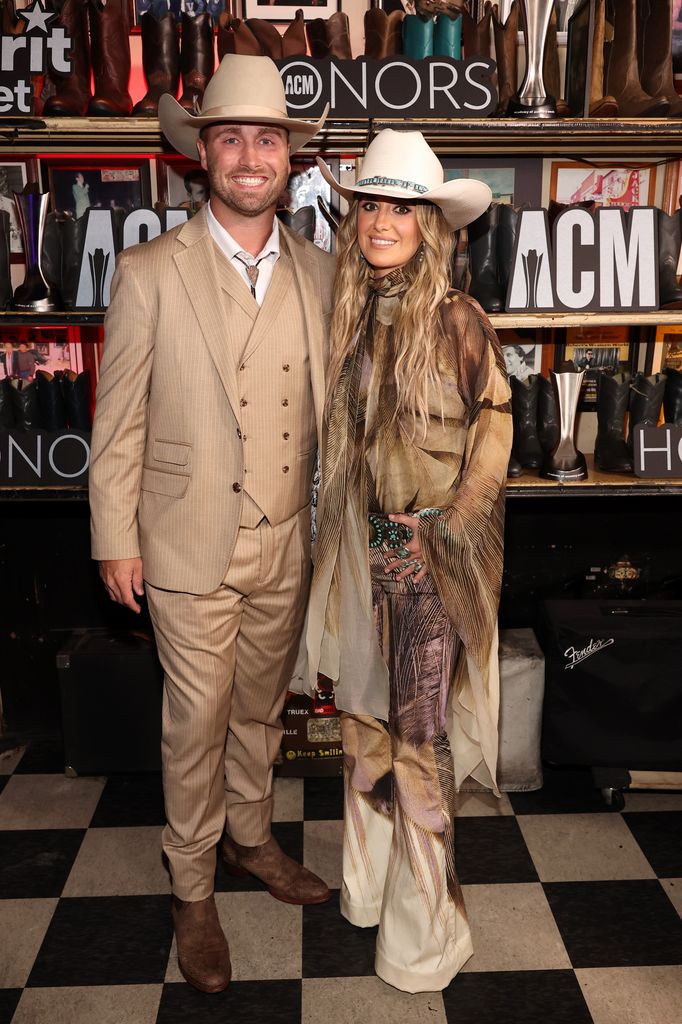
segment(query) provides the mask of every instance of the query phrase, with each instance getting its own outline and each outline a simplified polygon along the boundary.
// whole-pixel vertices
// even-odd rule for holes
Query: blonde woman
[[[473,179],[443,183],[442,166],[419,132],[384,131],[369,145],[356,186],[343,189],[320,160],[321,173],[351,204],[339,233],[327,407],[328,433],[322,463],[323,494],[307,635],[309,677],[303,687],[312,692],[319,671],[334,680],[345,754],[345,821],[341,911],[352,924],[378,927],[376,974],[398,988],[411,992],[445,988],[473,951],[454,863],[454,795],[469,775],[496,791],[498,687],[496,619],[502,567],[503,495],[512,429],[504,362],[495,333],[477,303],[448,285],[453,232],[478,217],[490,203],[489,187]]]

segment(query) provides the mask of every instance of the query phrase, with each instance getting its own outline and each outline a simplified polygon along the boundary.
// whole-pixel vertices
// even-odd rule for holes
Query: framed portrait
[[[682,325],[657,325],[652,346],[651,356],[647,361],[644,371],[648,374],[664,371],[669,368],[682,372]]]
[[[555,369],[559,369],[562,363],[566,361],[572,362],[577,369],[584,369],[585,373],[579,406],[580,411],[596,411],[597,387],[597,380],[600,373],[605,372],[611,373],[627,370],[634,373],[637,345],[633,340],[631,328],[627,326],[587,326],[566,329],[565,345],[556,345],[555,356]]]
[[[197,212],[210,198],[210,186],[208,176],[199,163],[182,158],[157,158],[156,163],[158,201],[161,207],[168,207],[188,209],[191,215]]]
[[[525,381],[533,374],[541,373],[542,367],[543,344],[533,337],[535,332],[528,332],[527,337],[512,329],[503,329],[498,332],[499,339],[508,376],[514,376],[521,381]]]
[[[319,169],[313,160],[294,157],[291,163],[291,170],[286,189],[279,201],[278,215],[284,223],[296,230],[300,230],[319,247],[328,252],[334,251],[335,226],[340,218],[337,194],[323,178]],[[339,158],[325,158],[335,177],[339,181]]]
[[[266,21],[279,22],[293,20],[298,10],[303,9],[305,20],[310,20],[318,18],[327,19],[340,9],[340,0],[302,0],[292,3],[287,0],[243,0],[243,15],[244,19],[253,18],[259,18]]]
[[[542,160],[534,157],[502,158],[471,158],[461,161],[449,157],[442,160],[446,181],[458,178],[476,178],[488,184],[493,192],[493,201],[520,206],[536,207],[540,205],[542,192]]]
[[[0,160],[0,209],[5,211],[9,214],[10,224],[10,253],[12,262],[21,262],[23,258],[23,243],[16,206],[13,196],[13,192],[21,192],[26,184],[39,181],[38,176],[37,161],[31,157],[22,157],[12,158],[3,154]]]
[[[682,161],[668,161],[665,166],[665,173],[663,189],[663,198],[662,209],[670,215],[680,209],[680,201],[682,190]]]
[[[655,201],[657,165],[626,162],[617,164],[577,161],[545,161],[549,164],[548,199],[563,204],[571,204],[593,201],[600,207],[620,207],[626,210],[633,206],[653,206]]]
[[[69,215],[78,220],[88,209],[98,209],[129,212],[138,208],[151,206],[151,196],[149,166],[147,159],[135,157],[125,158],[83,158],[75,157],[41,159],[41,172],[44,188],[48,187],[52,198],[52,209]]]

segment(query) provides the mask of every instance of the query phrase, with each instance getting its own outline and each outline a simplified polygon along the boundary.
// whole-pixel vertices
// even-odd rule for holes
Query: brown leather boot
[[[402,52],[402,22],[405,16],[404,11],[392,11],[388,16],[383,9],[376,7],[366,10],[364,18],[365,44],[365,56],[372,59],[381,60]]]
[[[215,993],[225,990],[231,979],[231,968],[228,944],[219,921],[214,896],[212,895],[203,900],[192,902],[183,901],[174,896],[172,902],[172,916],[176,939],[179,968],[186,981],[198,990],[207,993]]]
[[[654,98],[665,98],[670,102],[669,117],[682,117],[682,99],[675,90],[672,68],[672,0],[644,0],[648,7],[648,14],[645,19],[641,51],[640,75],[642,88]]]
[[[287,58],[293,56],[305,56],[307,52],[307,47],[305,29],[305,19],[303,11],[298,9],[293,20],[289,25],[282,36],[282,57]]]
[[[201,102],[205,88],[213,74],[214,63],[213,20],[209,13],[203,13],[192,18],[183,13],[181,23],[182,28],[181,59],[182,96],[179,102],[184,109],[191,111]]]
[[[248,28],[260,44],[262,55],[269,57],[273,60],[277,60],[282,59],[282,36],[272,23],[259,18],[248,18],[245,23]]]
[[[306,23],[306,30],[312,58],[336,57],[338,59],[352,59],[348,16],[344,12],[338,11],[327,19],[314,19]]]
[[[166,91],[175,97],[179,79],[179,42],[177,25],[173,14],[169,12],[159,19],[149,13],[145,13],[140,20],[142,39],[142,50],[143,68],[148,87],[147,93],[133,108],[133,114],[144,116],[157,116],[159,99]]]
[[[242,55],[257,56],[262,55],[261,45],[243,20],[233,18],[230,14],[223,12],[218,18],[217,45],[218,59],[220,60],[228,53],[234,53]]]
[[[616,117],[618,113],[618,103],[612,95],[604,95],[604,53],[606,29],[605,10],[606,0],[596,0],[592,54],[592,65],[590,71],[590,94],[589,117]]]
[[[636,0],[614,0],[615,17],[614,22],[614,36],[609,63],[606,91],[614,96],[618,104],[620,117],[659,117],[667,115],[670,106],[669,101],[663,97],[654,98],[643,90],[639,77],[637,47],[637,21]]]
[[[502,115],[506,114],[509,101],[515,94],[517,90],[518,70],[518,49],[517,45],[518,23],[518,3],[514,0],[505,23],[501,23],[498,18],[498,4],[492,4],[494,41],[495,45],[495,58],[497,65],[498,93],[498,106],[495,114]]]
[[[129,115],[132,110],[132,100],[128,90],[131,64],[129,42],[129,17],[127,0],[108,0],[103,10],[92,0],[88,7],[90,28],[91,56],[95,87],[95,94],[89,104],[87,113],[92,116],[114,116]]]
[[[85,0],[65,0],[59,13],[58,22],[72,41],[71,58],[71,70],[67,75],[50,70],[49,77],[56,87],[56,93],[46,100],[43,110],[44,116],[85,116],[91,96],[90,85],[91,66],[90,61],[90,48],[87,23],[87,13]]]
[[[462,28],[464,55],[466,59],[476,56],[490,57],[490,26],[492,15],[492,8],[488,3],[483,16],[477,23],[467,11],[462,11]]]
[[[320,904],[329,900],[331,895],[329,888],[321,879],[283,853],[273,836],[264,844],[254,847],[241,846],[225,835],[222,846],[222,854],[228,873],[237,876],[252,875],[264,883],[272,896],[283,902],[296,905]]]
[[[551,15],[546,38],[543,66],[543,76],[547,93],[555,99],[557,117],[565,117],[570,116],[570,110],[567,103],[561,96],[562,89],[559,62],[557,31],[557,19],[556,8],[554,8]]]

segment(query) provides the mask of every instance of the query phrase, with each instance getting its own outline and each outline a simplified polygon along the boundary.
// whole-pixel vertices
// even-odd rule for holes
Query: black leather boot
[[[64,395],[68,425],[73,429],[87,432],[91,430],[90,398],[90,375],[87,370],[79,374],[69,370],[64,373],[62,379],[62,386]]]
[[[310,241],[314,241],[316,221],[316,216],[315,209],[311,204],[300,208],[293,212],[287,209],[279,210],[277,213],[278,218],[291,230]]]
[[[10,214],[6,211],[0,211],[0,310],[6,310],[11,306],[12,296],[10,240]]]
[[[87,225],[87,217],[83,216],[76,221],[71,217],[66,217],[61,227],[62,233],[62,251],[60,291],[66,309],[72,309],[76,303],[84,241]]]
[[[505,307],[505,297],[498,279],[498,263],[497,242],[500,204],[492,203],[488,210],[468,227],[471,279],[469,292],[480,304],[485,311],[491,313],[503,312]]]
[[[553,386],[550,380],[540,375],[538,390],[538,436],[543,452],[551,452],[559,442],[560,434],[556,398]]]
[[[128,0],[107,0],[106,6],[102,10],[94,0],[89,1],[89,15],[92,67],[94,77],[95,93],[88,107],[88,115],[93,116],[128,116],[132,110],[132,100],[128,90],[131,66],[129,30]]]
[[[60,377],[43,370],[37,370],[35,376],[42,425],[45,429],[51,431],[57,431],[65,429],[67,425],[66,407]]]
[[[12,394],[12,390],[10,382],[8,378],[3,378],[0,382],[0,428],[5,429],[11,429],[15,424],[14,404]]]
[[[682,372],[668,367],[665,372],[666,380],[663,403],[665,423],[677,425],[682,425]]]
[[[537,431],[538,414],[539,374],[531,374],[526,381],[521,381],[512,375],[509,379],[512,393],[513,444],[514,454],[524,469],[537,469],[542,464],[543,454]]]
[[[15,422],[15,428],[21,430],[35,430],[42,428],[42,421],[40,415],[36,383],[21,379],[14,379],[10,382],[10,386]]]
[[[640,372],[633,377],[630,386],[629,419],[628,438],[627,442],[629,450],[633,451],[634,427],[640,424],[647,426],[658,426],[666,383],[666,375],[662,373],[656,373],[648,377]]]
[[[682,237],[680,218],[680,212],[669,215],[659,208],[657,212],[658,220],[659,278],[659,306],[667,308],[682,308],[682,286],[678,281],[677,269],[679,260]]]
[[[632,471],[633,467],[631,455],[625,442],[625,417],[628,407],[631,379],[629,374],[619,373],[612,375],[601,373],[597,375],[597,414],[598,428],[595,444],[594,459],[596,468],[606,472],[628,473]]]
[[[523,475],[523,467],[516,457],[514,452],[512,449],[509,460],[507,471],[507,478],[517,478]]]
[[[178,87],[180,68],[180,58],[178,28],[174,15],[170,11],[158,20],[152,13],[144,13],[140,20],[142,40],[142,55],[143,67],[148,89],[147,93],[133,108],[134,115],[155,117],[158,115],[158,105],[161,95],[167,92],[175,97]]]
[[[499,205],[497,244],[497,275],[502,303],[502,310],[506,309],[506,301],[508,286],[512,268],[512,262],[518,226],[519,215],[512,205],[504,203]]]
[[[213,20],[209,13],[203,13],[193,17],[182,14],[182,31],[181,58],[180,64],[182,81],[182,96],[180,100],[181,107],[192,112],[201,102],[205,88],[213,74],[214,62]]]

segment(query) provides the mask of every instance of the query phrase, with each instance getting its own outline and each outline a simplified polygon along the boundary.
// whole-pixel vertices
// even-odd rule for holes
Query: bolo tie
[[[247,275],[249,281],[251,293],[254,299],[256,299],[256,285],[259,274],[259,264],[266,258],[267,254],[254,261],[252,257],[250,257],[245,253],[240,252],[235,254],[237,259],[245,266]]]

